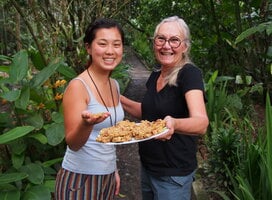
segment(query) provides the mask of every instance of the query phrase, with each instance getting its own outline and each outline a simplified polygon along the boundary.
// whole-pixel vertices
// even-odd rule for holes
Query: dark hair
[[[122,42],[124,45],[124,33],[122,28],[115,20],[107,18],[97,18],[93,23],[89,24],[88,28],[86,29],[84,38],[83,40],[86,45],[86,43],[90,44],[95,38],[96,33],[99,29],[104,28],[112,28],[116,27],[118,30],[121,36]]]

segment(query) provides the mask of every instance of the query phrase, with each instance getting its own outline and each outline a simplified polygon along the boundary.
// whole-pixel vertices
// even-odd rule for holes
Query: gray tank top
[[[77,151],[73,151],[67,146],[64,158],[62,164],[63,168],[76,173],[97,175],[108,174],[113,173],[116,168],[116,153],[115,146],[111,145],[108,145],[96,142],[96,138],[102,128],[109,127],[111,126],[110,116],[107,119],[100,123],[94,125],[93,129],[89,136],[88,140],[82,148]],[[91,90],[87,84],[80,78],[78,77],[72,80],[73,81],[78,80],[82,82],[87,90],[90,97],[90,101],[86,109],[93,113],[107,112],[105,106],[99,103],[93,94]],[[119,104],[115,107],[117,115],[116,118],[116,122],[120,121],[124,119],[124,111],[122,107],[119,98],[118,103]],[[115,121],[114,117],[114,107],[108,107],[108,109],[111,114],[113,123]],[[119,83],[115,80],[116,86],[120,95]]]

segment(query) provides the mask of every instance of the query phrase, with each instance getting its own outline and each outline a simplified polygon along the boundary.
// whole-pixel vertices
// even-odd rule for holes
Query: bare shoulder
[[[86,87],[84,84],[83,79],[79,78],[74,78],[76,79],[71,80],[68,85],[66,89],[64,94],[64,98],[71,97],[74,99],[83,98],[83,99],[87,99],[89,95],[88,94]]]

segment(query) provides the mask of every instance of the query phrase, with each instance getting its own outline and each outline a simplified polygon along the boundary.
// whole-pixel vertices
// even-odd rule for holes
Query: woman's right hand
[[[99,123],[103,121],[108,117],[110,116],[110,113],[109,112],[97,113],[91,113],[87,111],[83,111],[81,114],[81,116],[84,122],[88,125],[93,125]]]

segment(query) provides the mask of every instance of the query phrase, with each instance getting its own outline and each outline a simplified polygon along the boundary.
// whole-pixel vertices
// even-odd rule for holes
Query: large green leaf
[[[22,80],[22,79],[26,77],[29,68],[28,63],[28,55],[26,50],[21,50],[17,54],[16,53],[12,59],[12,64],[10,65],[9,78],[12,83],[17,83]]]
[[[20,191],[18,190],[13,190],[11,191],[0,191],[0,199],[3,200],[20,200]]]
[[[26,173],[20,172],[22,173],[8,173],[0,174],[0,185],[9,183],[19,181],[24,179],[28,177],[28,174]]]
[[[0,136],[0,144],[4,144],[14,140],[28,134],[29,133],[34,130],[34,127],[32,126],[20,126],[22,127],[17,127],[13,129],[8,131],[9,132],[4,133],[1,135]]]
[[[46,186],[40,185],[38,186],[33,186],[28,188],[27,190],[24,194],[22,200],[51,200],[51,195],[49,190]]]
[[[30,164],[23,166],[20,168],[20,171],[28,174],[28,179],[31,183],[36,184],[38,185],[43,183],[44,177],[44,172],[42,168],[39,164],[31,163]]]
[[[48,80],[50,76],[52,76],[61,65],[64,65],[63,60],[60,58],[56,58],[55,60],[50,63],[47,67],[43,68],[40,72],[35,75],[31,81],[31,87],[33,87],[38,88]]]
[[[49,125],[48,125],[45,127],[46,131],[46,135],[48,139],[48,143],[53,146],[55,146],[62,142],[64,138],[64,127],[63,123],[54,123]]]
[[[240,42],[246,38],[258,32],[262,32],[266,30],[267,30],[268,35],[269,34],[271,33],[272,26],[272,22],[265,22],[258,25],[259,26],[252,27],[248,29],[243,32],[237,37],[235,42],[236,44]]]

